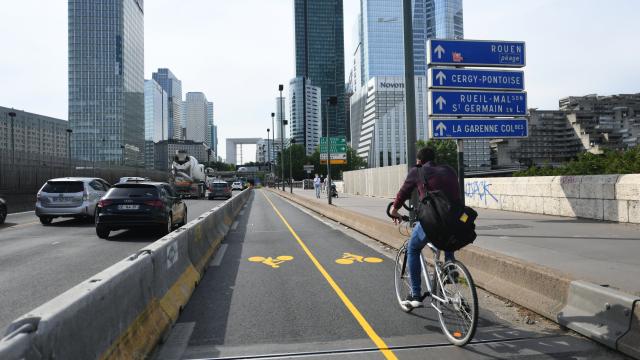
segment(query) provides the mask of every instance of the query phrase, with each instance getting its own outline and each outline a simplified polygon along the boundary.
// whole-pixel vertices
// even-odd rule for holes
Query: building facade
[[[344,47],[343,0],[294,0],[295,31],[296,77],[303,77],[308,79],[316,86],[320,87],[322,96],[321,103],[321,113],[326,114],[328,108],[330,136],[346,135],[347,129],[344,114],[345,105],[344,98]],[[332,96],[337,97],[337,105],[327,105],[327,99]],[[323,125],[322,135],[325,136],[326,129]]]
[[[204,93],[200,92],[188,92],[186,95],[185,107],[186,111],[186,139],[197,142],[207,142],[210,138],[208,107],[208,102]]]
[[[68,150],[73,134],[67,131],[70,129],[68,121],[0,106],[0,164],[27,164],[53,166],[68,164],[70,160]],[[8,113],[16,113],[15,117],[11,117]]]
[[[189,155],[194,156],[200,164],[206,162],[208,155],[207,151],[208,147],[205,143],[186,140],[181,140],[171,139],[169,140],[163,140],[155,144],[155,168],[159,170],[170,170],[176,151],[181,150],[186,151]]]
[[[321,109],[321,89],[311,84],[310,80],[300,77],[291,80],[289,85],[290,93],[290,137],[294,139],[296,144],[300,144],[304,146],[306,155],[311,155],[319,145],[320,141],[322,124]]]
[[[144,95],[145,101],[145,168],[155,168],[154,143],[168,139],[169,130],[168,127],[168,99],[167,94],[157,82],[153,80],[145,80],[145,91]]]
[[[152,74],[152,79],[156,81],[164,90],[167,94],[168,100],[168,117],[169,127],[168,132],[171,139],[181,139],[184,120],[182,108],[183,107],[182,94],[182,83],[168,68],[159,68],[158,71]]]
[[[213,151],[215,139],[214,132],[214,103],[212,102],[207,102],[207,137],[206,142],[212,150],[212,154],[213,156]]]
[[[394,77],[375,77],[368,81],[366,85],[355,93],[351,98],[351,144],[358,155],[367,161],[369,167],[379,167],[407,163],[406,152],[405,88],[404,83],[404,77],[396,76]],[[426,87],[418,84],[426,84],[423,76],[416,76],[415,87],[417,103],[422,103],[418,108],[425,110]],[[426,135],[426,123],[417,121],[416,128],[417,134],[423,134],[417,139],[424,139]],[[426,120],[426,113],[416,113],[417,118]]]
[[[463,7],[462,0],[431,0],[430,2],[434,8],[435,26],[435,37],[439,39],[464,39],[463,22]]]
[[[125,0],[114,2],[98,2],[91,0],[68,0],[68,39],[69,123],[73,131],[72,142],[72,157],[82,160],[105,163],[112,162],[135,166],[142,166],[144,149],[144,15],[142,0]]]

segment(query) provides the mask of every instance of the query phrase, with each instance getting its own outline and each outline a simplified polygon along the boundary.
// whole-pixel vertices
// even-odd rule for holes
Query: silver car
[[[73,177],[52,179],[46,182],[37,194],[37,199],[35,212],[43,225],[48,225],[52,222],[53,218],[60,217],[70,217],[94,219],[95,215],[95,211],[99,200],[109,189],[111,185],[104,180],[99,178]]]

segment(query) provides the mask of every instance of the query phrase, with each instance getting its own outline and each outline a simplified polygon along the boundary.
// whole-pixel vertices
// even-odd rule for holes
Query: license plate
[[[71,200],[71,198],[63,197],[54,197],[52,198],[53,202],[67,202]]]
[[[137,210],[139,209],[139,205],[118,205],[118,209],[121,210]]]

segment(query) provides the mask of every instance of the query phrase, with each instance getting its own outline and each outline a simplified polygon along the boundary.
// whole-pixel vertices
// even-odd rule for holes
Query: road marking
[[[183,323],[177,323],[173,328],[166,342],[161,346],[160,351],[156,359],[159,360],[168,360],[181,359],[187,347],[195,326],[196,322],[185,322]]]
[[[382,338],[378,335],[372,327],[331,276],[321,264],[302,240],[297,234],[266,194],[265,192],[261,192],[270,204],[278,216],[285,225],[309,258],[342,301],[347,308],[369,337],[387,359],[398,359],[389,348]]]
[[[33,210],[29,211],[19,212],[12,213],[10,213],[6,216],[17,215],[31,213],[35,213],[35,211]]]
[[[282,263],[293,260],[294,258],[293,256],[285,255],[280,255],[282,256],[278,256],[274,259],[271,257],[267,257],[267,258],[259,256],[256,256],[248,258],[249,261],[254,262],[258,262],[266,265],[271,267],[272,268],[279,268]]]
[[[25,227],[33,225],[40,224],[40,221],[35,221],[33,222],[32,222],[20,224],[15,225],[7,227],[7,228],[11,228],[13,229],[18,228]]]
[[[366,257],[357,255],[350,253],[343,253],[343,254],[342,258],[335,260],[336,263],[343,265],[349,265],[355,263],[353,262],[364,263],[379,263],[383,262],[383,259],[375,257]]]
[[[237,228],[239,224],[238,220],[234,221],[234,222],[231,227],[232,228],[230,229],[235,231]]]
[[[61,243],[58,241],[54,241],[56,242],[52,242],[51,245],[56,245]]]
[[[220,266],[228,246],[228,244],[221,244],[214,258],[210,264],[209,266],[211,267],[216,266]]]

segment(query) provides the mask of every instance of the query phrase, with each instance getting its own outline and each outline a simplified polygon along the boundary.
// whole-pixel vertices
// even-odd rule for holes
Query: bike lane
[[[252,198],[223,243],[223,257],[215,256],[209,269],[181,316],[167,343],[160,349],[158,359],[242,358],[301,357],[372,359],[392,358],[409,359],[440,358],[468,358],[538,356],[547,357],[542,354],[574,354],[597,350],[598,346],[576,337],[520,330],[505,322],[483,307],[483,299],[480,295],[480,321],[473,344],[461,349],[450,345],[441,332],[435,310],[429,308],[417,309],[411,314],[404,313],[397,304],[394,286],[394,261],[383,253],[358,241],[336,229],[336,224],[327,223],[272,193],[255,190]]]

